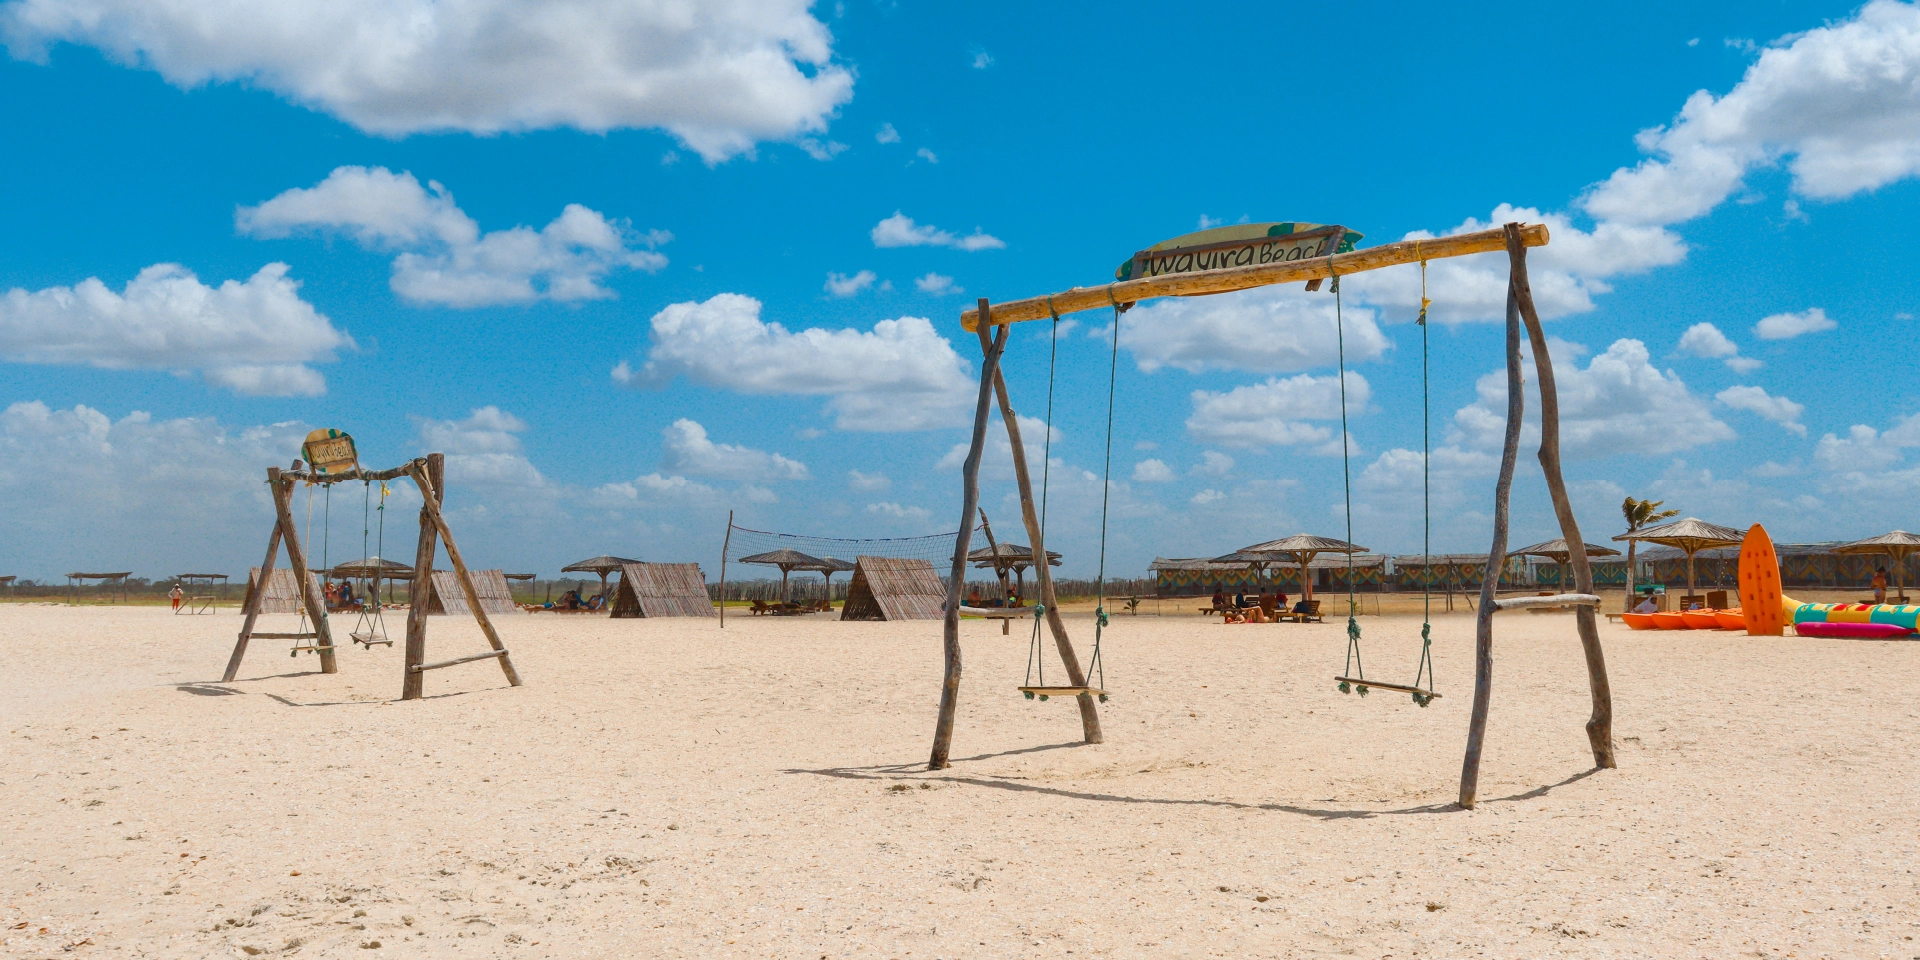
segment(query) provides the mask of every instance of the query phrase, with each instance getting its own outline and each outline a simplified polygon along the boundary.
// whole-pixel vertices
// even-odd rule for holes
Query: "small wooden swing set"
[[[1505,250],[1509,260],[1506,318],[1507,415],[1501,464],[1495,489],[1492,540],[1477,610],[1475,686],[1459,793],[1460,806],[1473,807],[1491,697],[1493,620],[1499,610],[1547,607],[1573,609],[1588,671],[1592,710],[1586,729],[1596,768],[1616,767],[1611,731],[1611,693],[1597,629],[1593,576],[1560,468],[1558,400],[1548,345],[1529,287],[1526,251],[1551,240],[1546,225],[1509,223],[1501,228],[1435,239],[1418,239],[1354,251],[1349,230],[1335,225],[1292,236],[1307,253],[1253,263],[1274,245],[1256,239],[1141,252],[1115,282],[995,305],[983,298],[962,316],[962,327],[976,334],[984,357],[969,451],[962,468],[962,509],[945,610],[943,686],[929,770],[948,767],[962,667],[958,625],[973,523],[979,497],[978,475],[994,400],[1007,433],[1039,593],[1027,680],[1019,689],[1028,699],[1075,698],[1086,744],[1103,742],[1097,703],[1108,700],[1100,642],[1108,624],[1103,593],[1118,338],[1121,315],[1135,303],[1156,297],[1209,295],[1297,281],[1316,291],[1329,279],[1338,308],[1341,276],[1414,262],[1422,266],[1423,398],[1426,392],[1425,267],[1428,261]],[[1000,365],[1012,323],[1050,318],[1057,324],[1062,313],[1101,308],[1113,310],[1099,573],[1092,657],[1083,668],[1058,610],[1044,542],[1045,492],[1036,501],[1018,421]],[[1507,552],[1510,495],[1524,412],[1521,334],[1523,325],[1532,352],[1541,402],[1541,443],[1538,454],[1558,524],[1568,545],[1576,592],[1553,596],[1495,599]],[[1341,692],[1377,689],[1407,693],[1422,707],[1432,700],[1430,624],[1422,627],[1422,658],[1413,684],[1368,681],[1359,661],[1360,628],[1354,614],[1349,571],[1348,663],[1335,679]],[[1069,682],[1048,687],[1035,669],[1042,663],[1041,622],[1052,638]],[[1352,507],[1345,438],[1344,321],[1336,309],[1336,323],[1341,325],[1343,476],[1348,477],[1348,537],[1351,541]],[[1153,272],[1185,256],[1209,263],[1249,264],[1183,272]],[[1054,367],[1050,359],[1047,404],[1048,443],[1051,437]]]
[[[240,632],[222,681],[233,682],[252,639],[294,640],[293,653],[317,653],[322,674],[337,673],[336,649],[324,598],[317,595],[292,507],[293,489],[300,482],[330,490],[332,484],[354,481],[381,485],[381,529],[384,534],[385,481],[404,477],[412,480],[423,496],[419,538],[412,578],[405,638],[402,701],[422,698],[425,671],[496,658],[510,686],[523,684],[479,598],[475,583],[456,545],[442,509],[445,494],[443,454],[433,453],[388,470],[370,471],[360,468],[350,435],[334,430],[315,430],[303,447],[307,469],[297,460],[293,469],[268,468],[267,482],[274,501],[276,518],[256,584],[250,589]],[[443,541],[466,602],[492,649],[487,652],[426,663],[426,621],[437,543]],[[254,628],[283,542],[301,603],[302,625],[294,632],[258,632]],[[363,613],[353,638],[370,648],[376,643],[393,644],[385,638],[384,625]]]

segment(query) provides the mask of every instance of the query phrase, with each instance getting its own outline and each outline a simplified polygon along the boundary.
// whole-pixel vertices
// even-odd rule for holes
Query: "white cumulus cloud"
[[[1693,325],[1684,332],[1678,343],[1678,349],[1683,353],[1702,358],[1722,360],[1727,367],[1741,373],[1746,373],[1765,365],[1759,359],[1740,356],[1738,346],[1715,325],[1709,322],[1701,322]]]
[[[660,270],[667,258],[651,249],[671,239],[664,231],[637,235],[628,226],[578,204],[568,204],[557,218],[538,231],[524,226],[484,233],[441,184],[430,181],[425,188],[408,172],[396,174],[382,167],[342,166],[314,187],[290,189],[259,205],[238,209],[235,226],[241,233],[264,238],[284,237],[303,230],[341,231],[369,249],[397,252],[390,282],[394,291],[410,301],[462,307],[554,300],[606,299],[615,295],[599,282],[615,269]]]
[[[891,487],[891,479],[883,473],[868,473],[851,468],[848,472],[849,488],[860,491],[885,491]]]
[[[830,272],[827,277],[824,289],[833,296],[841,298],[851,297],[872,286],[878,278],[872,270],[861,270],[854,274],[846,275]]]
[[[1177,477],[1171,467],[1163,461],[1158,459],[1147,459],[1136,463],[1132,476],[1133,481],[1137,482],[1156,483],[1170,482]]]
[[[1326,443],[1333,439],[1332,429],[1309,422],[1316,420],[1339,420],[1341,377],[1303,374],[1289,378],[1271,378],[1261,384],[1238,387],[1223,393],[1201,390],[1192,392],[1193,411],[1185,423],[1188,434],[1200,441],[1240,447]],[[1364,410],[1370,398],[1370,385],[1360,373],[1350,371],[1345,375],[1349,410]]]
[[[1792,175],[1794,192],[1812,199],[1840,199],[1920,174],[1920,6],[1891,0],[1874,0],[1849,19],[1781,38],[1763,52],[1732,89],[1719,98],[1704,90],[1693,93],[1670,124],[1641,132],[1635,140],[1649,158],[1630,168],[1622,168],[1590,191],[1582,203],[1595,217],[1637,224],[1672,224],[1702,216],[1740,189],[1751,170],[1783,163]]]
[[[663,0],[647,3],[595,0],[435,2],[431,0],[340,0],[336,2],[232,0],[211,8],[198,0],[19,0],[0,8],[0,31],[15,57],[45,62],[48,46],[61,41],[94,46],[122,64],[151,69],[182,89],[229,81],[261,87],[380,136],[454,130],[483,134],[562,127],[598,132],[624,128],[664,128],[712,164],[751,151],[761,141],[796,141],[823,130],[852,95],[853,74],[833,61],[832,34],[810,11],[810,0]]]
[[[1704,400],[1691,392],[1677,374],[1652,367],[1648,350],[1641,341],[1622,338],[1581,368],[1573,358],[1579,352],[1569,344],[1555,343],[1553,367],[1559,403],[1562,453],[1569,459],[1589,459],[1620,455],[1660,455],[1734,438],[1733,429],[1713,416]],[[1499,450],[1503,440],[1506,418],[1506,376],[1503,370],[1486,373],[1476,384],[1479,400],[1457,411],[1450,441],[1470,449]],[[1528,398],[1525,445],[1537,444],[1538,397]]]
[[[663,430],[662,469],[673,473],[745,480],[804,480],[810,474],[804,464],[777,454],[741,446],[713,443],[703,425],[682,417]]]
[[[1799,420],[1805,409],[1804,405],[1782,396],[1769,395],[1765,389],[1757,386],[1738,385],[1724,389],[1715,395],[1716,400],[1729,407],[1748,411],[1779,424],[1783,428],[1804,437],[1808,430]]]
[[[1004,248],[1007,244],[977,228],[971,235],[959,236],[930,225],[920,225],[899,211],[881,221],[871,230],[871,240],[877,248],[927,246],[951,247],[968,252]]]
[[[889,123],[883,123],[875,135],[876,142],[883,144],[900,143],[901,136],[893,125]]]
[[[810,328],[796,331],[760,319],[762,304],[751,297],[727,293],[703,301],[672,304],[652,317],[650,353],[637,371],[624,362],[614,370],[615,381],[632,386],[661,387],[679,375],[700,384],[748,394],[824,396],[842,429],[880,431],[917,430],[963,423],[978,390],[968,365],[926,318],[912,317],[878,321],[871,330]]]
[[[1818,307],[1795,313],[1780,313],[1763,318],[1754,327],[1754,334],[1764,340],[1781,340],[1792,339],[1803,335],[1837,329],[1837,324],[1826,315],[1823,309]]]
[[[244,281],[228,280],[214,288],[203,283],[190,271],[176,263],[147,266],[118,293],[96,278],[30,292],[17,287],[0,296],[0,356],[19,362],[84,365],[113,369],[197,370],[209,382],[247,395],[310,396],[325,393],[325,378],[305,363],[332,361],[337,350],[353,348],[353,341],[301,297],[285,263],[272,263]]]
[[[915,279],[915,285],[921,292],[936,296],[963,293],[965,289],[955,285],[953,277],[932,272]]]
[[[1272,286],[1208,297],[1168,298],[1144,303],[1122,317],[1120,341],[1145,373],[1169,366],[1196,373],[1206,369],[1226,369],[1268,373],[1290,372],[1335,364],[1340,330],[1331,293],[1308,293],[1298,285]],[[1347,362],[1354,364],[1379,358],[1391,344],[1376,323],[1376,311],[1351,304],[1344,311]]]

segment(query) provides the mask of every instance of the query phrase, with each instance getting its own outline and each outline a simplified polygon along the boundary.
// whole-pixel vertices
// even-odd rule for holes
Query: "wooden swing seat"
[[[1107,696],[1107,692],[1101,689],[1087,686],[1022,686],[1017,689],[1030,698],[1035,697],[1043,701],[1056,696],[1076,696],[1084,694],[1091,695],[1103,698]]]
[[[394,644],[390,638],[376,636],[371,633],[351,633],[350,635],[353,641],[359,643],[368,648],[377,644],[384,644],[390,647]]]
[[[1338,682],[1350,684],[1360,689],[1380,689],[1413,694],[1434,699],[1439,699],[1442,695],[1426,689],[1412,686],[1381,682],[1342,676],[1335,677]]]

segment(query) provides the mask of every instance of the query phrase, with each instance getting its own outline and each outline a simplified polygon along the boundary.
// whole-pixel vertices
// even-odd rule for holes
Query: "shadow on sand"
[[[782,772],[864,781],[933,781],[1020,793],[1033,793],[1092,802],[1208,807],[1288,813],[1322,819],[1366,819],[1381,816],[1449,813],[1463,810],[1457,803],[1428,804],[1389,810],[1320,808],[1278,803],[1255,803],[1228,800],[1137,797],[1049,787],[1007,778],[958,775],[950,771],[930,771],[921,763],[815,769],[789,769]],[[1480,799],[1480,804],[1515,802],[1537,799],[1600,772],[1600,768],[1588,768],[1556,782],[1510,796]],[[961,763],[1081,746],[1078,741],[973,756],[953,762]]]

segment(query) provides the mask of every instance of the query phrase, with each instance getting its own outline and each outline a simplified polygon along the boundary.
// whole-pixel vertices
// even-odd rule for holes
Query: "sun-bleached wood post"
[[[323,597],[314,595],[303,546],[299,539],[291,507],[292,482],[276,482],[272,484],[279,521],[284,532],[282,538],[304,607],[316,634],[311,643],[319,655],[322,674],[337,673],[336,656]]]
[[[249,592],[242,626],[235,646],[223,676],[223,682],[232,682],[236,677],[249,644],[263,600],[266,585],[270,578],[277,560],[282,534],[282,529],[276,496],[276,518],[259,576],[259,581]],[[280,486],[279,468],[268,468],[268,484],[273,488]]]
[[[948,767],[962,665],[959,631],[960,607],[964,592],[973,516],[978,506],[978,472],[983,453],[994,381],[1010,329],[1002,324],[990,336],[988,331],[993,328],[989,301],[982,297],[978,302],[978,315],[986,320],[975,329],[984,356],[969,453],[963,465],[963,502],[944,614],[943,641],[945,668],[936,730],[928,768],[936,771]]]
[[[479,597],[477,589],[441,510],[444,495],[439,485],[432,482],[424,466],[416,461],[410,474],[422,489],[423,505],[448,552],[450,561],[472,614],[490,645],[510,685],[518,687],[523,684]],[[484,654],[447,661],[444,665],[480,659],[490,655]],[[422,672],[436,665],[424,665],[408,668],[413,672]]]
[[[1506,561],[1510,495],[1524,410],[1524,394],[1520,349],[1520,315],[1514,279],[1510,277],[1507,301],[1507,331],[1506,343],[1508,414],[1501,465],[1495,492],[1492,541],[1476,619],[1475,684],[1466,751],[1464,755],[1459,797],[1460,807],[1471,809],[1476,801],[1478,773],[1491,697],[1493,624],[1497,584]]]
[[[437,528],[424,504],[419,517],[420,530],[415,562],[406,630],[402,700],[418,700],[423,696],[424,673],[417,668],[425,664],[426,618],[432,590],[431,577],[437,542]],[[427,457],[426,471],[433,494],[423,492],[423,496],[438,495],[444,488],[444,456],[434,452]]]
[[[1007,428],[1024,523],[1032,542],[1033,565],[1047,622],[1072,687],[1086,687],[1086,674],[1066,631],[1057,603],[1041,527],[1039,523],[1025,454],[1016,414],[1011,404],[1002,371],[996,370],[993,379],[1003,421]],[[1094,695],[1080,692],[1076,697],[1083,727],[1083,740],[1089,744],[1103,743],[1103,735]]]
[[[1541,406],[1541,443],[1538,454],[1568,553],[1568,565],[1572,566],[1576,593],[1591,594],[1595,592],[1589,560],[1563,479],[1560,461],[1557,393],[1548,344],[1531,295],[1526,260],[1526,249],[1519,234],[1519,223],[1505,225],[1513,289],[1521,318],[1525,322],[1533,354]],[[1583,604],[1575,607],[1576,622],[1589,676],[1592,713],[1586,727],[1596,767],[1613,768],[1617,766],[1611,734],[1611,695],[1604,655],[1597,632],[1596,608]]]

